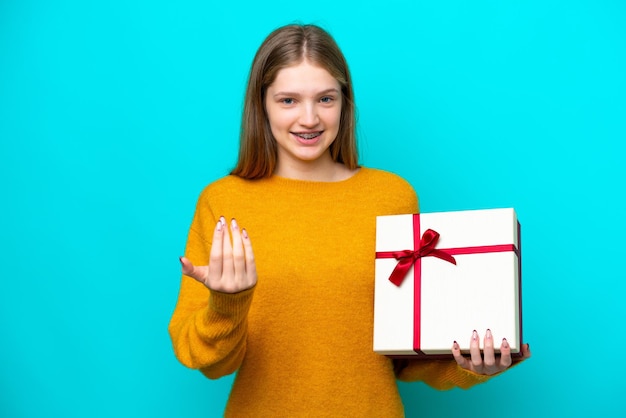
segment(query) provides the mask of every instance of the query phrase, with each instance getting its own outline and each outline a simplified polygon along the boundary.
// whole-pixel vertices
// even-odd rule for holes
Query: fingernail
[[[183,265],[182,255],[181,257],[180,255],[179,260],[180,264]]]
[[[216,227],[217,231],[221,231],[223,226],[223,224],[221,220],[221,218],[220,218],[217,223]]]
[[[487,339],[491,339],[492,338],[492,334],[490,330],[491,329],[487,329],[486,331],[486,335],[485,335]]]
[[[236,220],[233,217],[231,220],[231,226],[233,230],[236,230],[238,227]]]
[[[472,335],[472,339],[474,340],[478,340],[478,334],[476,330],[474,330]]]
[[[242,236],[246,239],[248,239],[248,234],[245,228],[243,229],[242,230]]]
[[[456,340],[455,342],[454,340],[453,344],[453,348],[456,350],[460,349],[459,348],[459,346]]]
[[[503,338],[502,343],[502,348],[509,348],[509,345],[507,340],[505,339],[507,338]]]

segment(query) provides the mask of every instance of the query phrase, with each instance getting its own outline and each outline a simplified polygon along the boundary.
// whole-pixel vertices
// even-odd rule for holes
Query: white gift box
[[[457,341],[463,353],[468,353],[472,331],[477,330],[480,335],[480,346],[483,350],[483,338],[486,330],[491,329],[497,353],[503,338],[507,339],[513,353],[519,353],[522,339],[521,312],[521,261],[520,228],[514,208],[383,216],[377,217],[376,232],[375,288],[374,303],[374,352],[392,356],[431,357],[435,355],[451,355],[452,342]]]

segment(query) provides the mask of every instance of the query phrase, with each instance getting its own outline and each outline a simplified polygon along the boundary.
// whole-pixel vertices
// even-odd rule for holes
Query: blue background
[[[420,383],[400,384],[408,416],[626,416],[623,394],[625,371],[623,242],[626,236],[622,202],[626,129],[626,3],[617,0],[439,1],[387,1],[377,4],[357,1],[271,2],[148,1],[2,0],[0,7],[0,363],[0,417],[220,417],[232,378],[211,381],[175,361],[166,330],[178,293],[179,262],[198,192],[208,183],[228,172],[235,162],[240,112],[247,72],[255,50],[272,28],[295,21],[322,24],[336,37],[351,66],[358,100],[361,163],[394,171],[409,180],[419,193],[423,212],[515,206],[524,230],[524,324],[534,358],[497,378],[468,391],[437,392]]]

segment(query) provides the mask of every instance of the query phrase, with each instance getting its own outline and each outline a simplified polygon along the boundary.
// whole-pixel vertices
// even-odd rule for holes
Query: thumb
[[[181,264],[183,274],[192,278],[203,284],[205,284],[206,271],[206,267],[200,267],[194,266],[190,260],[183,256],[178,258]]]

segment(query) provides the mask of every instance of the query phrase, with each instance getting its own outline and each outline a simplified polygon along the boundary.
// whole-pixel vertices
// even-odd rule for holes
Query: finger
[[[470,369],[470,365],[467,359],[462,355],[461,350],[459,345],[455,340],[452,347],[452,353],[455,360],[459,366],[466,369]]]
[[[224,237],[224,226],[223,217],[220,217],[214,229],[213,239],[210,253],[209,272],[208,280],[212,284],[219,282],[222,275],[223,265],[223,250],[222,252]]]
[[[470,355],[472,364],[477,371],[481,371],[483,363],[480,351],[479,340],[479,336],[476,330],[474,330],[471,338],[470,345]]]
[[[490,329],[487,329],[484,339],[484,348],[483,352],[484,358],[484,366],[490,369],[495,366],[495,353],[493,339],[492,334]]]
[[[530,348],[528,344],[522,344],[519,356],[512,356],[512,361],[513,363],[517,363],[525,360],[531,356]]]
[[[236,278],[244,278],[246,273],[245,268],[245,262],[243,245],[242,241],[241,232],[238,224],[234,218],[231,221],[232,250],[233,255],[233,259],[234,273]]]
[[[523,361],[531,357],[531,354],[530,349],[528,344],[522,344],[519,355],[515,356],[511,355],[512,359],[511,358],[512,363],[518,363]]]
[[[222,240],[222,253],[223,257],[222,274],[222,278],[232,278],[234,274],[233,260],[232,247],[231,243],[230,234],[226,225],[226,221],[224,217],[220,217],[223,227],[224,236]]]
[[[249,280],[249,286],[256,284],[257,278],[255,259],[250,238],[245,228],[242,231],[243,244],[245,253],[246,273]]]
[[[500,362],[501,369],[509,368],[512,363],[511,351],[510,346],[506,338],[503,338],[500,350],[501,353]]]
[[[193,265],[186,257],[182,256],[178,258],[181,264],[182,273],[191,277],[192,277],[193,271],[194,266]]]
[[[204,284],[206,279],[207,273],[207,266],[194,266],[190,260],[183,256],[179,258],[181,265],[183,274],[192,278]]]

